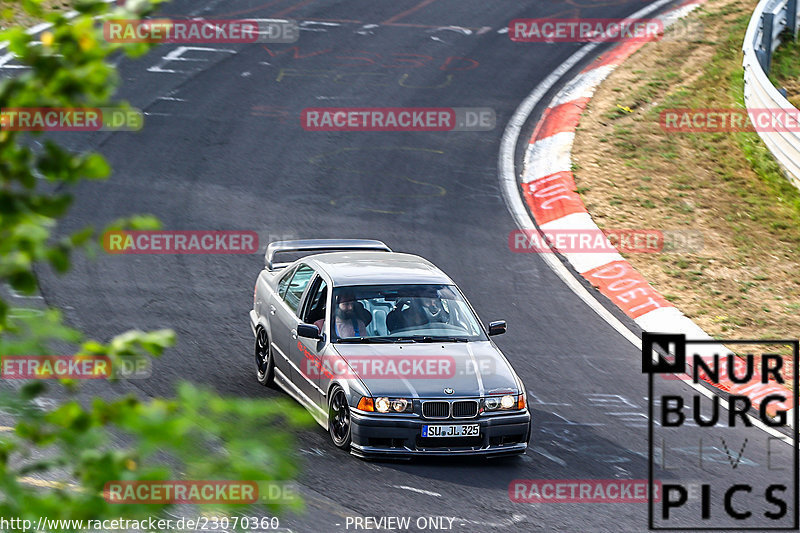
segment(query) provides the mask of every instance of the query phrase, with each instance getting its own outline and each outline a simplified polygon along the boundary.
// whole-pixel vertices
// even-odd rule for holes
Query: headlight
[[[523,396],[518,397],[517,395],[503,395],[502,397],[498,396],[492,396],[484,398],[484,407],[486,411],[507,410],[523,409],[525,405]],[[517,401],[521,398],[521,402]]]
[[[380,397],[375,399],[375,407],[378,412],[385,413],[389,411],[390,407],[390,403],[387,397]]]
[[[504,395],[501,399],[501,407],[504,409],[510,409],[516,406],[516,398],[511,395]]]
[[[408,408],[409,402],[405,399],[396,399],[391,402],[392,408],[395,412],[403,412]]]
[[[397,398],[379,397],[374,399],[375,409],[377,412],[384,413],[394,412],[396,413],[413,412],[413,404],[411,400],[404,398]]]

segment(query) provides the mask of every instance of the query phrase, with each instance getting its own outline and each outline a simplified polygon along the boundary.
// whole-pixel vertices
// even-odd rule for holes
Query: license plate
[[[424,425],[422,429],[422,438],[435,437],[472,437],[479,436],[479,424],[464,424],[462,425]]]

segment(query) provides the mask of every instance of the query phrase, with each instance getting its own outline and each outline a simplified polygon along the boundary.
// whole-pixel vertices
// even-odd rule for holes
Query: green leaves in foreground
[[[39,518],[96,520],[158,516],[171,503],[141,504],[112,503],[102,493],[108,482],[154,480],[241,480],[261,482],[290,480],[298,471],[292,456],[292,432],[310,423],[310,417],[297,405],[288,401],[221,397],[210,389],[179,383],[173,398],[137,398],[130,383],[114,380],[80,387],[76,380],[0,381],[0,497],[0,517],[32,520],[35,525]],[[0,290],[6,286],[23,295],[35,295],[39,288],[37,269],[48,265],[56,274],[70,271],[72,255],[78,251],[94,253],[99,234],[95,228],[85,227],[71,233],[59,231],[58,222],[72,206],[75,185],[87,180],[103,180],[112,174],[107,161],[98,153],[73,153],[43,134],[0,129]],[[34,38],[18,27],[0,33],[26,68],[18,76],[0,81],[0,109],[31,107],[115,107],[121,103],[111,101],[119,78],[108,56],[119,51],[135,57],[150,49],[146,44],[111,44],[102,39],[102,17],[135,18],[152,8],[147,0],[136,1],[136,13],[130,13],[112,3],[93,0],[76,0],[72,5],[80,14],[68,20],[61,12],[50,12],[40,0],[23,0],[17,4],[33,17],[53,24],[38,37],[42,45],[30,45]],[[109,343],[85,339],[82,333],[64,324],[60,313],[53,309],[12,307],[0,292],[0,356],[41,356],[62,353],[107,357],[114,368],[134,359],[159,357],[176,342],[171,330],[147,332],[135,330],[115,336]],[[148,215],[136,215],[109,222],[107,230],[158,228],[158,221]],[[272,514],[301,504],[291,502],[260,501]],[[213,505],[220,514],[233,514],[239,505],[231,502]],[[91,398],[86,389],[102,391],[104,398]],[[78,529],[77,523],[59,529]]]
[[[185,383],[179,386],[176,398],[141,401],[131,395],[108,402],[96,397],[88,407],[74,400],[65,402],[47,413],[32,407],[42,392],[37,382],[23,388],[24,405],[18,405],[19,420],[14,433],[0,434],[0,487],[5,496],[0,501],[0,516],[13,516],[35,520],[39,517],[77,519],[112,517],[141,518],[158,515],[168,504],[120,504],[107,501],[102,492],[108,482],[143,480],[239,480],[265,482],[292,480],[298,468],[288,455],[293,446],[290,433],[275,428],[298,428],[310,423],[310,417],[294,403],[286,400],[270,401],[220,397],[211,391]],[[59,487],[36,487],[35,475],[61,471],[63,478],[74,480]],[[299,500],[288,503],[265,499],[260,502],[271,513],[303,509]],[[209,504],[197,507],[222,509],[232,515],[242,504]]]
[[[81,181],[107,179],[112,169],[99,153],[73,153],[50,139],[34,140],[43,136],[42,132],[24,132],[0,128],[0,281],[21,294],[34,294],[38,287],[33,265],[45,262],[60,274],[69,270],[71,253],[91,242],[94,228],[84,228],[70,235],[53,239],[57,220],[66,214],[73,201],[72,187]],[[21,28],[14,27],[0,33],[0,38],[28,69],[20,70],[17,76],[0,81],[0,110],[20,108],[57,108],[112,107],[126,104],[111,101],[119,80],[115,67],[107,60],[111,54],[122,52],[132,56],[142,55],[151,45],[108,43],[102,35],[102,18],[107,17],[130,19],[139,16],[102,1],[76,1],[73,6],[80,14],[68,20],[64,11],[48,11],[39,1],[25,0],[16,4],[31,16],[48,21],[52,25],[39,36],[32,36]],[[0,333],[6,325],[7,307],[0,301]],[[151,2],[141,2],[144,12],[152,10]],[[131,218],[131,229],[137,229],[134,224],[141,219]],[[42,40],[41,46],[30,44],[37,39]]]

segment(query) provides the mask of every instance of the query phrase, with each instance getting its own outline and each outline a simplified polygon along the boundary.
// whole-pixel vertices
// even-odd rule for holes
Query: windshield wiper
[[[446,336],[441,336],[433,337],[427,336],[423,338],[423,342],[469,342],[469,339],[464,337],[449,336],[445,337]]]
[[[409,341],[426,343],[449,342],[467,342],[470,340],[464,337],[446,336],[433,336],[415,335],[417,336],[397,337],[394,338]]]
[[[339,343],[393,343],[394,339],[387,337],[376,337],[361,337],[341,338],[336,341]]]

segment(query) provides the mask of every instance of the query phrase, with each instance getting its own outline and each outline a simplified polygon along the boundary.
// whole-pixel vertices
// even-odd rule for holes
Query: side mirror
[[[488,334],[490,336],[498,335],[506,333],[507,329],[507,323],[503,319],[499,321],[494,321],[489,323]]]
[[[297,334],[302,337],[314,339],[321,339],[320,329],[315,325],[309,324],[299,324],[297,327]]]

